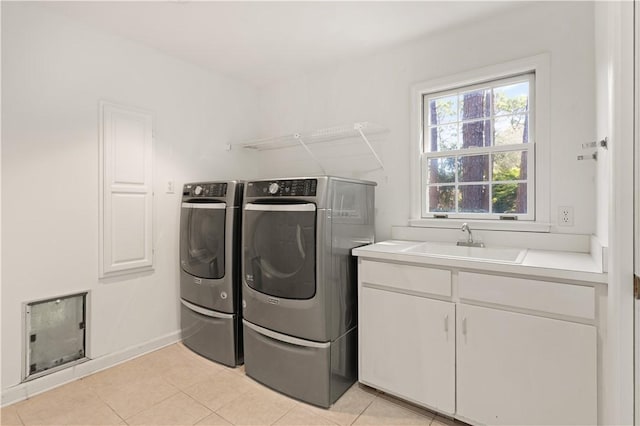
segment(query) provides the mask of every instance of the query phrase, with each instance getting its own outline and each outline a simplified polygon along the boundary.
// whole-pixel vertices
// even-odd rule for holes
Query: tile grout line
[[[89,382],[83,384],[103,403],[119,418],[126,424],[128,425],[128,423],[108,402],[104,400],[92,386],[88,383]],[[85,378],[82,378],[78,380],[79,382],[85,380]],[[24,426],[24,421],[23,424]]]
[[[213,413],[217,414],[219,416],[230,423],[230,424],[235,425],[230,419],[228,419],[218,412],[243,397],[254,391],[255,390],[251,389],[241,393],[234,398],[232,399],[215,410],[213,410]]]
[[[382,392],[378,395],[387,395],[381,399],[399,408],[410,412],[418,416],[430,419],[429,426],[431,424],[437,415],[436,413],[428,409],[419,406],[409,401],[403,400],[393,395]]]
[[[127,419],[129,420],[145,411],[155,407],[166,401],[171,398],[181,393],[198,404],[204,407],[209,413],[203,417],[196,420],[193,425],[214,413],[211,409],[184,392],[182,389],[176,388],[178,391],[155,403],[149,407],[145,408],[123,420],[129,426]]]
[[[163,378],[164,377],[160,376],[165,382],[176,389],[177,391],[166,397],[154,403],[150,406],[142,409],[136,412],[125,419],[124,420],[128,423],[127,419],[130,419],[139,414],[147,410],[156,406],[174,396],[182,392],[180,389],[174,386]]]
[[[235,425],[235,423],[218,412],[220,410],[225,406],[222,406],[215,411],[213,413],[217,415],[221,418],[228,422],[229,424],[234,425]],[[233,401],[237,400],[239,397],[232,400]]]
[[[15,408],[15,412],[18,418],[19,419],[22,426],[25,426],[25,423],[20,415],[18,410],[16,409]]]
[[[204,404],[185,392],[184,390],[180,390],[180,393],[184,394],[185,396],[197,404],[200,405],[206,409],[209,413],[202,417],[196,420],[192,425],[194,425],[213,414],[215,414],[214,411]]]
[[[320,413],[318,413],[318,417],[319,416],[323,419],[330,422],[335,425],[337,426],[341,426],[340,423],[337,422],[329,418],[324,415],[324,412]],[[331,407],[330,408],[325,411],[329,411]]]
[[[373,403],[379,396],[377,393],[375,396],[360,413],[350,424],[350,425],[354,425],[357,421],[362,415]]]
[[[328,418],[321,414],[318,414],[321,418],[332,423],[333,425],[337,426],[341,426],[340,424],[333,420]]]
[[[270,423],[270,425],[274,425],[280,420],[292,411],[292,410],[300,405],[300,403],[296,401],[293,402],[295,402],[293,406],[287,411],[275,420],[274,422]]]
[[[209,413],[202,417],[197,419],[196,421],[192,423],[192,425],[196,425],[199,422],[207,418],[215,413],[206,407],[209,412]]]

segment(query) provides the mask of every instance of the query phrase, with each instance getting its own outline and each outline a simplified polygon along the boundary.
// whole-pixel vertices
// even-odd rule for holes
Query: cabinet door
[[[461,304],[457,308],[457,415],[484,424],[586,425],[597,423],[596,329],[592,326]]]
[[[366,287],[361,287],[360,297],[359,348],[359,381],[419,404],[424,405],[452,415],[455,409],[455,364],[454,304],[425,298]]]

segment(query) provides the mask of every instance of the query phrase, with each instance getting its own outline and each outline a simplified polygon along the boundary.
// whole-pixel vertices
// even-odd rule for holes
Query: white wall
[[[91,291],[89,356],[97,359],[150,342],[176,338],[179,327],[178,223],[181,186],[185,181],[242,178],[253,173],[254,168],[240,152],[224,150],[224,144],[255,134],[248,116],[255,116],[254,90],[129,41],[101,33],[33,5],[2,2],[2,246],[2,394],[21,381],[22,333],[21,306],[23,302],[87,290]],[[149,110],[155,118],[155,269],[153,273],[98,281],[98,102],[101,98]],[[176,182],[176,194],[165,194],[165,183],[170,178]]]
[[[608,8],[607,2],[597,2],[595,6],[595,54],[596,88],[596,131],[597,139],[600,140],[610,135],[610,128],[612,101],[610,90],[612,57],[610,28]],[[594,233],[604,246],[608,246],[608,236],[609,216],[608,212],[610,172],[609,167],[610,163],[609,150],[599,149],[597,153],[600,157],[596,167],[596,228]]]
[[[301,78],[268,87],[261,91],[261,129],[264,136],[318,128],[356,121],[371,121],[388,127],[391,131],[378,143],[385,171],[359,175],[379,182],[376,192],[378,240],[389,238],[391,225],[406,225],[410,215],[411,195],[409,190],[410,180],[410,88],[412,84],[499,63],[548,52],[551,58],[550,153],[550,176],[551,188],[549,199],[551,221],[556,222],[558,206],[574,206],[575,222],[574,227],[552,228],[553,232],[592,234],[595,230],[595,165],[593,161],[578,162],[575,155],[582,154],[581,143],[595,140],[594,21],[593,4],[584,2],[542,2],[531,6],[521,7],[502,15],[430,36],[371,57],[358,58],[338,66],[312,72]],[[262,154],[265,175],[309,174],[318,172],[317,166],[302,155],[294,163],[283,150],[278,153]],[[288,161],[273,160],[277,155]]]

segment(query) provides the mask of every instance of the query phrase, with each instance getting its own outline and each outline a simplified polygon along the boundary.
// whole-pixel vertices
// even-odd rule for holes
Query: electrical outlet
[[[171,194],[175,193],[174,192],[174,181],[172,180],[168,180],[166,186],[166,193]]]
[[[558,206],[558,226],[574,226],[574,212],[573,207],[569,206]]]

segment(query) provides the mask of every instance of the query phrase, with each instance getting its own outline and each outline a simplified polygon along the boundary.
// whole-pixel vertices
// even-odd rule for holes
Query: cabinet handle
[[[466,335],[467,333],[467,320],[465,316],[462,320],[462,331],[463,335]]]
[[[444,330],[447,334],[449,330],[449,315],[446,315],[444,319]]]

